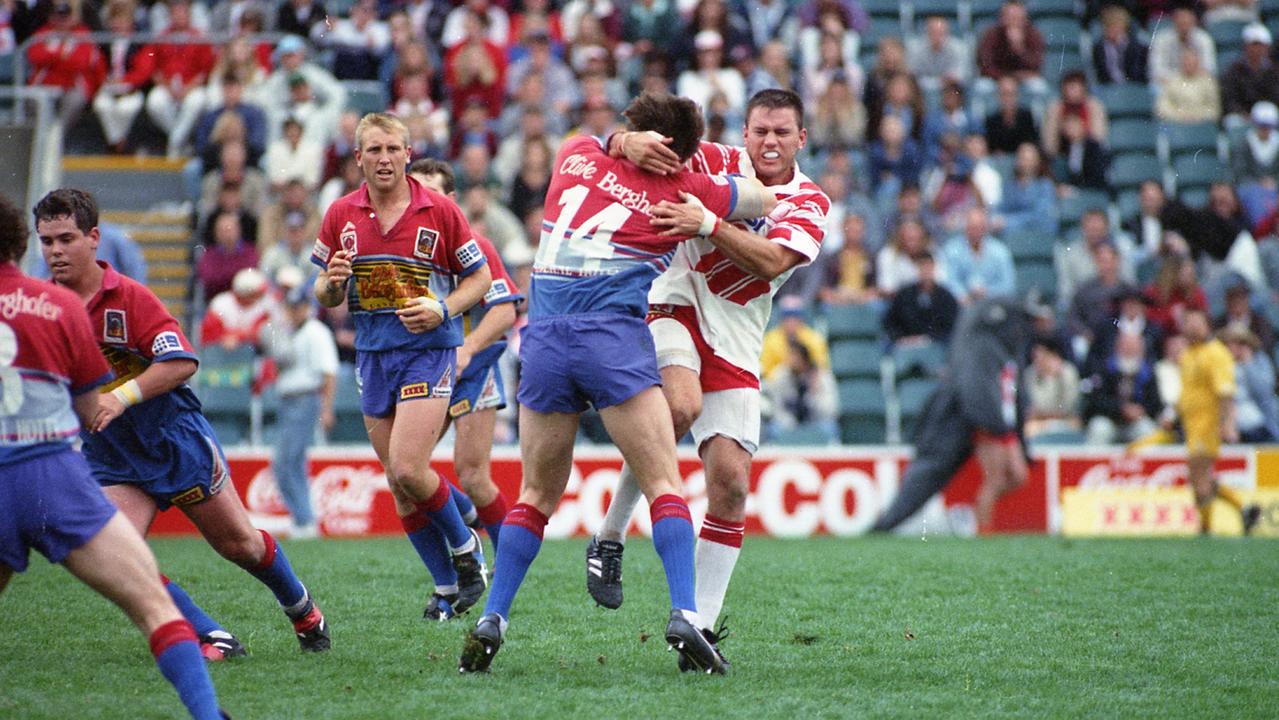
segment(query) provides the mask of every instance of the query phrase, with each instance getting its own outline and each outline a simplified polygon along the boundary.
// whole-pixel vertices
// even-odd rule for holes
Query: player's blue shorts
[[[51,562],[61,563],[71,551],[82,546],[98,534],[117,511],[92,478],[89,467],[82,456],[68,447],[66,450],[0,466],[0,563],[20,572],[27,568],[30,548],[35,548]]]
[[[558,412],[579,413],[592,406],[598,410],[622,403],[646,389],[660,384],[652,335],[643,318],[615,313],[600,313],[540,318],[523,329],[520,349],[521,375],[517,397],[520,404],[542,413]]]
[[[359,351],[356,357],[357,378],[363,415],[380,419],[392,414],[397,403],[422,399],[451,397],[456,363],[456,348],[432,348],[417,350]]]
[[[154,429],[155,435],[130,448],[111,447],[105,448],[92,442],[85,443],[84,452],[94,477],[100,485],[130,484],[142,490],[163,510],[175,505],[180,507],[196,504],[212,497],[222,490],[230,478],[225,456],[207,419],[198,411],[179,412],[173,419]]]
[[[506,407],[504,386],[497,360],[500,356],[499,352],[493,359],[477,363],[478,357],[468,365],[453,390],[449,411],[450,418],[457,418],[479,410],[500,409]]]

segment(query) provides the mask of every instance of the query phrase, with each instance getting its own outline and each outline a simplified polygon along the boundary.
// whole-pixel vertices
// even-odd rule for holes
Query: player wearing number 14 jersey
[[[484,614],[465,644],[460,663],[461,672],[485,671],[500,646],[514,597],[541,545],[543,529],[561,497],[570,473],[573,445],[580,413],[592,405],[600,412],[606,428],[635,473],[639,487],[650,500],[654,545],[665,567],[672,608],[666,639],[690,665],[707,672],[724,671],[723,663],[696,628],[693,571],[694,540],[689,510],[681,494],[670,413],[662,394],[652,338],[644,323],[651,281],[667,267],[673,249],[691,234],[662,237],[649,221],[655,207],[663,201],[678,201],[683,192],[700,198],[716,217],[758,217],[776,203],[760,183],[743,178],[680,172],[664,177],[647,173],[627,160],[610,157],[595,138],[577,137],[566,141],[559,151],[545,205],[545,220],[531,282],[529,321],[521,342],[522,375],[518,393],[524,485],[518,502],[508,513],[500,533],[497,568]],[[632,129],[657,132],[673,138],[672,149],[684,160],[696,150],[703,125],[699,108],[688,99],[645,93],[624,112]],[[714,223],[697,231],[711,233]]]
[[[805,142],[802,101],[794,92],[772,89],[759,92],[748,101],[743,149],[704,142],[685,167],[710,175],[739,174],[755,177],[776,194],[779,203],[765,218],[722,226],[679,247],[668,270],[652,284],[649,324],[655,342],[664,389],[679,436],[691,430],[705,468],[709,510],[699,534],[696,563],[698,610],[704,633],[713,644],[721,633],[713,631],[742,542],[751,458],[758,446],[760,422],[759,360],[773,296],[796,268],[817,258],[824,235],[829,199],[798,167],[794,158]],[[613,609],[621,604],[621,546],[639,491],[627,466],[603,526],[586,551],[588,589],[599,604]],[[611,137],[610,150],[655,171],[678,170],[673,153],[661,143],[632,133]],[[674,206],[658,206],[654,223],[672,234],[697,226],[711,209],[688,202]]]

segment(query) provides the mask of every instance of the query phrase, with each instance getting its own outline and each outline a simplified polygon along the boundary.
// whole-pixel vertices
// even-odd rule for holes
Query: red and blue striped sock
[[[432,522],[442,532],[451,551],[455,552],[465,547],[472,539],[470,530],[464,522],[456,504],[452,500],[451,484],[440,477],[437,489],[427,500],[417,505],[418,510],[427,514]]]
[[[495,548],[498,546],[501,528],[509,509],[506,498],[499,492],[494,499],[487,506],[477,507],[478,517],[488,533]]]
[[[248,569],[250,573],[272,591],[280,605],[288,610],[294,608],[300,608],[305,605],[306,591],[294,572],[283,549],[278,546],[274,538],[267,531],[259,530],[265,543],[266,548],[262,558],[256,566]]]
[[[654,499],[650,506],[650,514],[654,547],[662,562],[666,574],[672,607],[681,610],[696,611],[695,594],[694,551],[695,544],[690,512],[684,499],[678,495],[668,494]]]
[[[181,700],[195,720],[220,720],[221,716],[215,691],[198,644],[194,628],[185,620],[174,620],[159,627],[148,638],[150,649],[161,672],[176,690]]]
[[[428,570],[436,587],[436,592],[445,595],[456,593],[458,580],[449,550],[445,542],[443,535],[424,512],[416,512],[409,516],[400,518],[402,526],[410,542]]]
[[[497,565],[485,607],[485,614],[495,613],[507,620],[515,596],[529,568],[539,552],[548,518],[536,508],[528,504],[518,503],[506,514],[501,533],[497,554],[503,559]]]
[[[183,588],[162,573],[161,578],[166,590],[185,619],[191,623],[197,635],[204,636],[217,631],[224,631],[223,627],[200,607],[193,600]]]

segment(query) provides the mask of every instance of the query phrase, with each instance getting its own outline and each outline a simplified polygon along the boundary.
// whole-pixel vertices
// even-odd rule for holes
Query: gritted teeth
[[[768,151],[762,154],[763,159],[776,159],[780,157],[780,153],[776,151]]]

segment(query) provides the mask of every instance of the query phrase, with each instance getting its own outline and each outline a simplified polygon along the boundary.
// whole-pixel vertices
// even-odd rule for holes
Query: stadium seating
[[[1165,157],[1169,163],[1187,155],[1200,155],[1207,154],[1218,155],[1218,141],[1219,135],[1216,123],[1168,123],[1163,126],[1163,135],[1166,145]]]
[[[255,355],[251,346],[241,346],[229,351],[218,345],[208,345],[199,349],[201,367],[195,378],[194,386],[202,405],[203,411],[220,442],[225,445],[237,444],[248,438],[251,418],[250,409],[253,402],[252,389]]]
[[[1205,188],[1213,183],[1228,180],[1229,175],[1223,163],[1214,155],[1202,153],[1196,155],[1179,157],[1174,161],[1172,167],[1178,193],[1195,188]]]
[[[1122,155],[1115,158],[1111,165],[1108,175],[1112,187],[1116,190],[1121,190],[1127,188],[1137,188],[1142,182],[1152,179],[1163,183],[1163,168],[1158,159],[1152,155]]]
[[[1045,261],[1051,262],[1054,242],[1052,238],[1037,230],[1024,230],[1017,232],[1006,232],[1003,236],[1003,241],[1013,256],[1015,266],[1020,267],[1024,262]]]
[[[946,350],[940,343],[930,343],[922,345],[894,346],[891,355],[894,366],[894,376],[896,380],[900,380],[912,377],[931,377],[936,375],[944,365]]]
[[[1108,133],[1109,149],[1115,153],[1125,153],[1132,152],[1141,153],[1154,152],[1156,148],[1158,135],[1156,126],[1154,122],[1140,118],[1122,118],[1111,124]]]
[[[1103,192],[1092,190],[1081,190],[1059,199],[1059,218],[1064,230],[1076,226],[1085,212],[1098,209],[1105,211],[1108,207],[1109,197]]]
[[[1219,54],[1224,50],[1238,50],[1242,48],[1242,29],[1249,21],[1235,20],[1219,20],[1208,25],[1204,28],[1212,38]],[[1219,68],[1223,69],[1228,66],[1219,63]]]
[[[1052,262],[1034,262],[1018,263],[1016,268],[1017,282],[1017,293],[1019,297],[1023,297],[1032,289],[1038,290],[1042,298],[1046,300],[1055,298],[1057,275]]]
[[[846,340],[833,343],[830,348],[832,371],[838,379],[855,378],[865,378],[876,379],[880,376],[881,353],[879,345],[876,341],[856,340]]]
[[[856,379],[841,381],[839,385],[841,440],[846,443],[862,444],[883,442],[885,437],[885,420],[886,405],[881,384],[878,380]]]
[[[1153,103],[1153,96],[1149,86],[1143,83],[1127,83],[1098,86],[1095,90],[1095,94],[1101,103],[1105,106],[1110,120],[1114,121],[1123,118],[1151,118]]]
[[[349,364],[342,364],[339,368],[334,401],[335,425],[328,435],[329,442],[363,442],[368,438],[364,425],[354,367]]]
[[[774,432],[769,439],[770,444],[781,446],[822,446],[830,444],[830,440],[822,429],[809,425],[802,425],[792,428],[782,429]]]
[[[1042,28],[1045,18],[1057,18],[1070,20],[1074,25],[1074,33],[1077,38],[1080,32],[1078,22],[1075,18],[1076,8],[1076,0],[1035,0],[1027,4],[1027,9],[1035,25]]]
[[[875,306],[867,305],[830,306],[826,312],[827,324],[827,334],[831,340],[860,338],[865,339],[876,339],[880,333],[881,323],[879,313]]]

